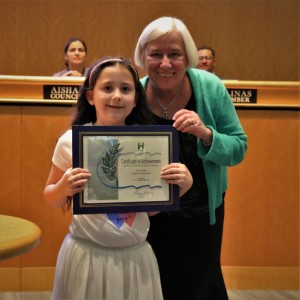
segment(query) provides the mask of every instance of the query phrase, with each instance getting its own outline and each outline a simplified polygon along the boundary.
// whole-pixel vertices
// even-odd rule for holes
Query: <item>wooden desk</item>
[[[4,215],[0,215],[0,260],[2,260],[14,257],[20,255],[29,251],[36,247],[39,243],[41,234],[40,228],[35,224],[27,220],[17,217]]]
[[[226,214],[224,226],[224,237],[222,247],[222,263],[226,268],[226,279],[229,287],[233,289],[272,289],[295,290],[299,288],[299,131],[299,82],[255,82],[225,81],[226,88],[236,89],[257,89],[257,104],[234,103],[239,117],[249,138],[247,153],[244,162],[228,170],[229,189],[226,195]],[[23,216],[37,221],[43,233],[43,241],[38,248],[22,257],[22,261],[16,262],[12,260],[4,262],[6,267],[0,268],[0,287],[10,287],[12,277],[14,287],[19,288],[21,279],[23,288],[30,290],[48,290],[52,288],[55,265],[58,253],[71,221],[71,215],[62,213],[61,209],[53,209],[43,200],[43,192],[50,168],[54,149],[58,138],[69,128],[73,113],[74,100],[51,100],[43,97],[43,85],[56,85],[79,84],[80,78],[77,83],[71,78],[8,78],[0,75],[0,140],[4,141],[0,147],[0,165],[5,172],[0,173],[0,206],[4,214],[22,211]],[[11,201],[6,201],[9,194]]]
[[[26,105],[30,104],[39,105],[50,105],[54,106],[61,105],[73,105],[77,103],[76,95],[79,91],[79,87],[84,81],[84,77],[65,77],[33,76],[22,76],[0,75],[0,104],[21,104]],[[247,93],[250,90],[257,92],[257,103],[239,103],[234,101],[234,97],[232,97],[235,107],[248,108],[276,108],[299,109],[299,99],[300,81],[291,82],[255,81],[222,80],[227,89],[232,89],[236,91],[243,91]],[[49,94],[45,92],[46,86],[51,87],[55,87],[55,90]]]

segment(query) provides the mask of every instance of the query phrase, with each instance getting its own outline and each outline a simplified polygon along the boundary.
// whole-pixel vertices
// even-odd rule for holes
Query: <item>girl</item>
[[[54,282],[53,299],[67,299],[158,300],[163,299],[160,283],[160,276],[155,256],[151,247],[146,240],[149,227],[149,218],[146,212],[122,214],[123,218],[130,221],[117,227],[108,214],[73,215],[69,233],[65,238],[58,257]],[[81,88],[77,106],[77,112],[72,124],[76,125],[97,126],[127,125],[147,122],[147,110],[143,90],[140,84],[138,74],[129,61],[119,58],[107,58],[100,61],[91,67]],[[53,164],[44,191],[45,200],[52,206],[71,208],[71,197],[76,193],[81,192],[91,175],[88,169],[72,168],[72,133],[69,129],[58,141],[52,160]],[[180,194],[185,193],[192,184],[192,177],[185,165],[178,163],[173,163],[163,168],[160,176],[169,183],[178,184],[180,189]]]

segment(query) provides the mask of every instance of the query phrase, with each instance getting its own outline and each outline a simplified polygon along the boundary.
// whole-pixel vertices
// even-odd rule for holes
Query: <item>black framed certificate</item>
[[[177,185],[171,185],[159,177],[162,167],[173,162],[178,162],[178,131],[171,126],[158,126],[154,125],[140,126],[78,126],[74,125],[72,131],[73,168],[79,167],[89,169],[91,176],[83,191],[73,196],[73,214],[87,214],[125,212],[179,210],[179,190]]]

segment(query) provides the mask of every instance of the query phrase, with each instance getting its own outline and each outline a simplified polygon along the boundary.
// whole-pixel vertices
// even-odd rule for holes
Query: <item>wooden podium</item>
[[[299,281],[299,127],[299,82],[223,81],[229,91],[248,138],[248,149],[245,159],[241,164],[228,169],[229,183],[225,201],[225,212],[224,235],[222,253],[222,266],[228,289],[268,289],[297,290]],[[34,286],[34,282],[41,282],[45,275],[53,272],[58,252],[71,220],[70,214],[63,214],[60,209],[51,208],[43,201],[43,191],[51,166],[51,160],[57,139],[69,128],[76,99],[74,99],[84,78],[70,78],[15,76],[0,76],[0,163],[1,167],[0,180],[0,213],[32,220],[43,231],[43,238],[38,247],[22,256],[22,260],[17,262],[13,259],[5,262],[5,268],[0,268],[0,280],[11,280],[15,267],[24,268],[27,272],[20,272],[31,278],[23,288],[28,290],[51,289],[53,277],[48,276],[49,286]],[[5,286],[12,286],[14,282],[9,284],[5,281]]]
[[[0,76],[0,103],[36,104],[70,105],[76,103],[76,101],[74,94],[78,93],[80,85],[84,82],[84,77],[47,77],[25,76]],[[61,97],[55,97],[56,94],[65,95],[65,98]],[[51,98],[51,88],[54,89],[53,95]]]
[[[76,103],[76,99],[72,99],[74,92],[74,87],[79,92],[79,87],[84,81],[84,77],[51,77],[21,76],[0,76],[0,103],[39,104],[67,105]],[[299,86],[300,82],[275,82],[253,81],[223,80],[224,84],[231,92],[232,98],[236,107],[240,107],[273,108],[299,108]],[[243,101],[247,95],[249,91],[254,91],[257,95],[256,103]],[[45,98],[47,91],[46,86],[49,89],[53,88],[55,93],[49,92]],[[61,97],[57,96],[59,94],[63,95]]]

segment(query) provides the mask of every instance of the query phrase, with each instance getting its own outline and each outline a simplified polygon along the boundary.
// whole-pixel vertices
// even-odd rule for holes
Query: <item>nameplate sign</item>
[[[57,100],[78,100],[78,98],[80,86],[72,85],[44,85],[43,87],[43,91],[44,99]]]
[[[257,103],[257,90],[255,89],[233,89],[227,88],[228,92],[231,98],[233,103],[239,103],[243,104]]]

